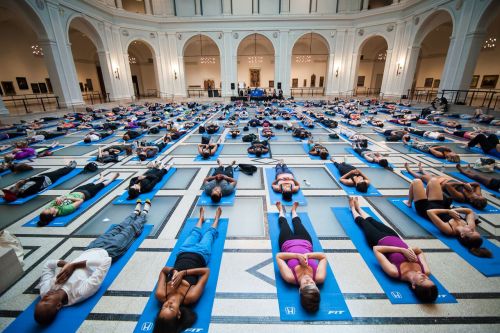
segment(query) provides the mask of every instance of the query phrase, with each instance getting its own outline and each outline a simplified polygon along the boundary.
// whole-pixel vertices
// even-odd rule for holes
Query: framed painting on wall
[[[324,85],[324,76],[320,76],[319,81],[319,87],[323,87]]]
[[[16,79],[18,86],[20,90],[29,90],[29,87],[27,81],[25,77],[16,77]]]
[[[274,80],[269,80],[269,88],[274,88]]]
[[[431,78],[425,78],[424,85],[424,87],[432,87],[433,81],[435,79]]]
[[[79,86],[82,93],[83,92],[85,91],[84,86],[82,82],[79,82]]]
[[[303,87],[307,87],[307,79],[304,79],[303,82]]]
[[[481,75],[473,75],[472,80],[471,78],[470,88],[476,88],[478,84],[480,76]]]
[[[47,87],[45,83],[38,83],[41,94],[42,93],[46,94],[48,92]]]
[[[439,88],[440,83],[440,79],[435,79],[433,83],[433,86],[431,87],[435,88]]]
[[[31,87],[32,91],[34,94],[38,94],[40,93],[40,89],[38,83],[31,83]]]
[[[496,86],[498,81],[499,75],[484,75],[481,84],[481,88],[491,89],[495,89]]]
[[[47,87],[49,93],[53,93],[53,90],[52,85],[50,79],[51,78],[46,78],[45,80]]]
[[[292,88],[298,88],[298,78],[293,78],[292,81]]]
[[[93,87],[92,80],[90,79],[86,79],[86,84],[88,92],[89,91],[93,91]]]
[[[363,87],[365,82],[365,76],[358,76],[357,83],[357,87]]]
[[[316,85],[316,76],[317,75],[313,74],[311,76],[311,87],[315,87]]]
[[[1,84],[4,91],[5,96],[14,95],[16,94],[13,82],[11,81],[2,81]]]

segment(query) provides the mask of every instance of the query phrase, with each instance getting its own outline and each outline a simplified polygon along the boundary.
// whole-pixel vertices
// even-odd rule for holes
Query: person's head
[[[430,303],[434,302],[437,298],[438,294],[438,290],[436,286],[433,281],[429,279],[429,278],[425,273],[419,272],[415,272],[410,279],[411,289],[415,295],[418,300],[423,303]]]
[[[287,202],[288,202],[292,201],[292,197],[293,193],[292,194],[291,186],[287,186],[285,189],[285,186],[282,190],[282,199]]]
[[[444,141],[445,139],[445,137],[441,135],[437,137],[437,140],[440,141]]]
[[[329,156],[328,151],[324,150],[322,150],[321,152],[320,150],[319,156],[322,160],[326,160],[328,157]]]
[[[88,136],[87,136],[83,139],[84,143],[91,143],[91,138]]]
[[[130,140],[130,137],[126,132],[123,136],[123,140],[126,141]]]
[[[202,154],[201,154],[203,159],[207,159],[210,158],[210,150],[207,148],[203,148],[202,150]]]
[[[475,208],[480,210],[484,209],[487,205],[487,199],[482,196],[475,195],[470,198],[469,199],[470,204]]]
[[[492,253],[488,249],[482,248],[483,240],[480,234],[476,231],[470,228],[465,227],[461,229],[457,237],[460,243],[465,247],[474,255],[479,257],[492,258]]]
[[[145,161],[147,158],[147,154],[144,152],[142,152],[138,154],[138,156],[140,160],[141,161]]]
[[[310,313],[314,313],[319,310],[320,298],[320,292],[314,280],[308,275],[304,275],[300,282],[299,290],[300,294],[300,301],[302,306],[306,312]]]
[[[39,218],[38,225],[40,226],[44,226],[49,224],[55,217],[57,214],[57,209],[56,209],[53,207],[45,209],[40,213]]]
[[[378,162],[378,164],[384,168],[387,168],[389,165],[388,161],[386,160],[388,159],[380,159]]]
[[[454,163],[459,163],[460,161],[460,157],[457,153],[453,152],[450,152],[446,154],[446,160],[447,160]]]
[[[6,163],[12,163],[14,160],[14,155],[12,154],[8,154],[3,156],[5,164]]]
[[[196,322],[197,318],[197,314],[188,307],[183,306],[172,298],[169,298],[163,305],[156,317],[154,325],[153,333],[163,333],[167,332],[172,333],[179,333],[185,330],[190,327]]]
[[[213,188],[211,194],[211,199],[213,203],[219,203],[222,197],[222,190],[220,186],[217,186]]]
[[[366,193],[368,188],[368,185],[366,181],[364,180],[357,182],[355,186],[357,191],[359,192]]]
[[[128,145],[124,147],[124,149],[127,155],[131,155],[133,152],[133,147],[129,145]]]
[[[137,184],[130,187],[129,186],[128,193],[128,199],[133,199],[137,198],[140,194],[140,190],[139,185],[138,187]]]
[[[254,153],[256,156],[257,157],[261,157],[263,153],[263,148],[261,147],[257,147],[255,148],[254,149]]]
[[[48,325],[52,323],[63,305],[63,296],[61,292],[57,291],[50,291],[45,294],[37,304],[36,303],[34,314],[34,318],[37,323],[41,325]]]

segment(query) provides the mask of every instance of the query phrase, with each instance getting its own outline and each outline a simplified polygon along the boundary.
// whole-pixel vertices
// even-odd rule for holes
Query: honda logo
[[[396,299],[400,299],[403,298],[400,292],[394,291],[391,292],[392,297]]]
[[[146,322],[142,324],[141,331],[151,331],[153,328],[153,322]]]
[[[288,315],[295,315],[296,311],[295,307],[285,307],[285,313]]]

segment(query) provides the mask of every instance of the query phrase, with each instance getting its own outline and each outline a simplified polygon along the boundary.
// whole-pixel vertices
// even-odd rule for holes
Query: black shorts
[[[486,186],[487,188],[492,190],[499,191],[500,187],[500,179],[494,178],[492,178]]]
[[[448,204],[447,206],[444,200],[434,200],[422,199],[414,202],[415,208],[418,214],[419,215],[425,218],[428,218],[427,211],[431,209],[449,209],[449,208]]]

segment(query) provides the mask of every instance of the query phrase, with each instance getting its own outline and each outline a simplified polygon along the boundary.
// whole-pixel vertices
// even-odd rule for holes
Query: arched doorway
[[[187,93],[188,97],[199,97],[203,96],[214,97],[221,97],[221,71],[220,54],[219,49],[215,42],[210,37],[199,34],[190,38],[185,45],[183,55],[184,65],[185,85],[187,88]]]
[[[249,87],[253,88],[260,87],[265,89],[269,92],[275,87],[274,76],[274,70],[275,66],[274,62],[275,58],[275,51],[271,41],[266,37],[260,34],[255,33],[244,38],[239,44],[237,52],[237,72],[238,90],[244,87],[248,88]]]
[[[378,96],[381,92],[384,76],[383,78],[386,63],[388,44],[385,38],[381,36],[372,36],[367,39],[361,44],[358,55],[357,75],[354,84],[354,91],[356,95],[367,96]]]
[[[499,12],[489,25],[486,27],[483,42],[480,49],[470,87],[472,89],[478,88],[483,89],[500,89],[500,81],[498,77],[500,70],[498,59],[500,59],[500,47],[497,42],[500,42],[500,24],[498,24],[500,17],[500,10],[496,10]]]
[[[109,74],[106,66],[106,62],[101,66],[99,53],[102,53],[102,42],[97,32],[84,18],[78,17],[70,21],[68,33],[68,38],[71,45],[71,49],[80,91],[84,100],[88,103],[101,103],[107,101],[107,92],[110,92],[106,88],[105,79],[109,81]],[[108,85],[111,85],[110,80]]]
[[[329,52],[328,44],[322,36],[316,33],[308,33],[297,40],[294,45],[292,50],[291,69],[291,96],[316,95],[323,94],[326,83],[326,78],[328,62]]]
[[[134,94],[136,98],[149,97],[158,97],[160,93],[159,88],[157,70],[157,66],[154,52],[150,45],[140,40],[135,40],[130,43],[128,47],[128,53],[132,83]]]

